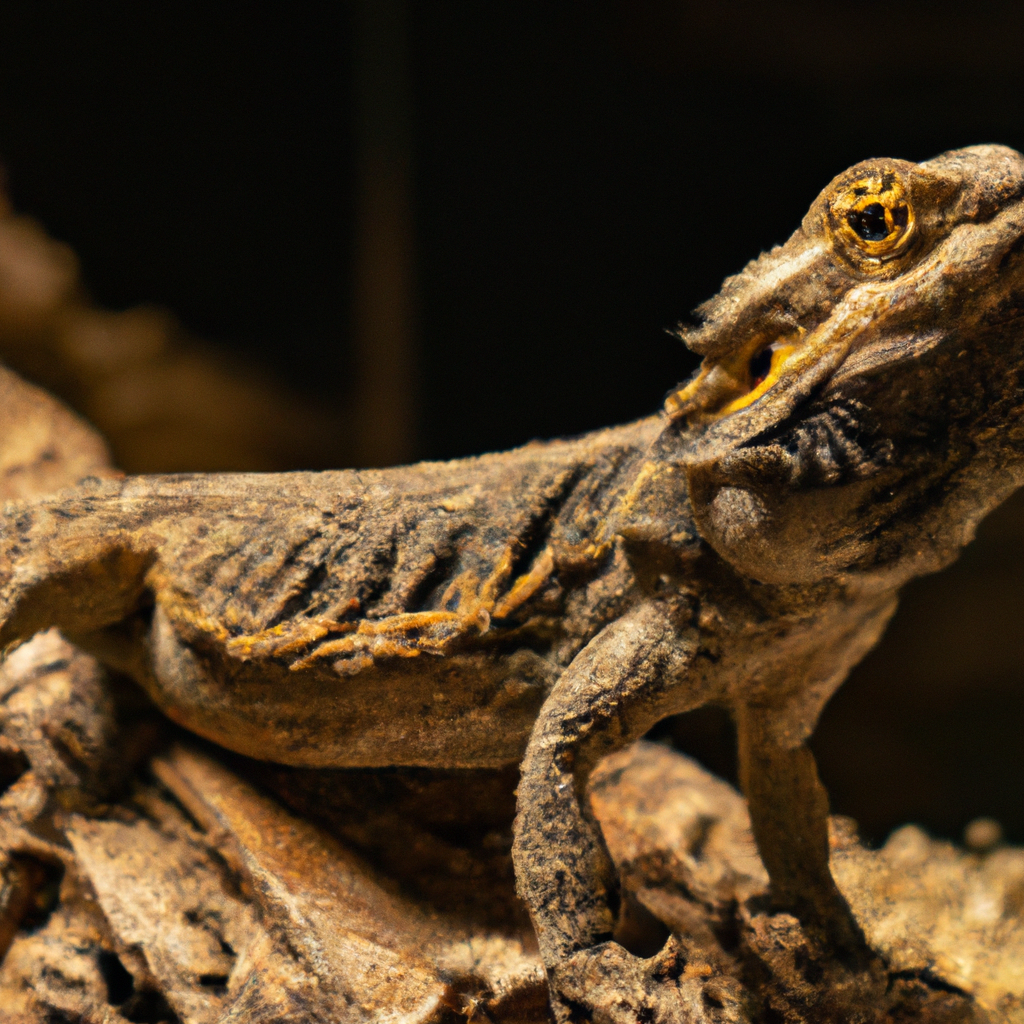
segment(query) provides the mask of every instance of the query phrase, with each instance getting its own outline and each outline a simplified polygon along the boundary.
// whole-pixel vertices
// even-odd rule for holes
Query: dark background
[[[405,390],[413,425],[405,449],[415,457],[451,457],[584,430],[650,413],[694,362],[665,331],[759,251],[787,238],[818,191],[847,164],[878,154],[921,160],[951,147],[998,141],[1024,150],[1024,8],[1017,4],[690,3],[649,0],[496,4],[375,0],[392,17],[381,80],[398,90],[398,113],[386,103],[409,187],[414,304],[407,331],[414,386]],[[355,321],[361,154],[368,141],[358,117],[374,51],[365,20],[375,3],[310,2],[274,10],[239,4],[59,4],[37,1],[0,7],[0,151],[14,203],[75,249],[96,302],[115,310],[146,301],[166,306],[194,333],[243,354],[316,400],[351,401],[359,364]],[[831,704],[815,742],[836,810],[854,815],[874,841],[905,820],[954,838],[977,814],[997,817],[1015,841],[1024,841],[1024,585],[1024,516],[1017,502],[984,527],[984,537],[951,572],[913,586],[893,630]],[[721,722],[708,718],[677,728],[681,743],[728,773]]]

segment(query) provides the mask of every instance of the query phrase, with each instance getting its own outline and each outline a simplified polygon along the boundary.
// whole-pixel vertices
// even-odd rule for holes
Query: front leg
[[[556,1020],[586,1019],[635,1022],[641,1007],[651,1014],[647,1019],[683,1019],[679,996],[657,978],[657,963],[642,961],[611,941],[617,901],[617,879],[599,828],[586,807],[585,787],[591,771],[600,758],[640,737],[657,721],[705,702],[710,696],[687,670],[696,646],[696,632],[684,624],[682,613],[657,601],[640,605],[602,631],[569,665],[541,710],[522,764],[513,854],[519,892],[529,908],[551,984]]]
[[[746,665],[745,684],[732,701],[736,721],[741,785],[747,798],[754,837],[771,881],[771,894],[776,907],[793,913],[801,922],[808,939],[836,958],[836,962],[860,974],[877,963],[846,901],[836,885],[829,867],[828,796],[818,777],[814,757],[806,743],[825,704],[853,667],[875,644],[896,607],[892,595],[868,604],[852,602],[819,612],[809,634],[794,630],[787,640],[777,640],[757,666]]]
[[[873,959],[862,932],[832,876],[829,865],[828,796],[818,777],[814,756],[804,742],[786,742],[786,732],[778,728],[769,709],[741,707],[736,714],[741,787],[747,797],[753,833],[771,881],[771,897],[775,906],[795,914],[811,939],[823,943],[850,967],[862,968]]]

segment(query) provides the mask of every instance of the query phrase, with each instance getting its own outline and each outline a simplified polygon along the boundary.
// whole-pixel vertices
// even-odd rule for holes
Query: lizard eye
[[[903,252],[909,243],[914,231],[914,215],[903,186],[893,173],[883,173],[854,182],[835,197],[831,205],[833,232],[855,252],[876,262],[885,261]]]
[[[892,229],[886,222],[885,214],[887,210],[880,204],[874,203],[861,210],[852,210],[847,215],[847,221],[856,234],[865,241],[881,241],[889,235]]]

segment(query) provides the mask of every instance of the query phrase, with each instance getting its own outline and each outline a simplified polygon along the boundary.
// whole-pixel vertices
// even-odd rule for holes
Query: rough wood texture
[[[116,474],[111,470],[108,451],[102,439],[88,426],[68,410],[54,402],[50,396],[0,367],[0,500],[7,501],[34,497],[59,490],[87,477],[109,477]]]
[[[513,861],[559,1021],[874,1020],[900,1013],[930,1020],[972,1020],[1020,1008],[999,957],[977,956],[958,974],[927,948],[928,935],[949,934],[930,903],[911,954],[884,902],[896,898],[913,915],[921,894],[858,853],[831,860],[827,800],[805,742],[828,698],[883,630],[903,582],[953,561],[981,518],[1024,481],[1024,157],[1001,147],[974,147],[923,164],[872,160],[840,175],[817,199],[795,236],[727,281],[683,339],[706,358],[696,377],[667,400],[666,415],[591,435],[458,462],[365,472],[93,479],[59,495],[8,505],[0,522],[0,644],[16,644],[53,625],[116,671],[133,676],[172,720],[237,753],[302,768],[498,769],[521,762]],[[285,934],[302,1015],[344,1011],[371,1020],[406,998],[429,1014],[504,1011],[509,953],[477,961],[473,995],[437,940],[329,839],[226,778],[216,763],[181,752],[156,763],[157,774],[247,880],[271,939]],[[738,726],[742,782],[769,887],[728,890],[680,918],[621,887],[610,823],[603,830],[584,792],[594,767],[666,716],[712,703],[728,707]],[[106,826],[63,825],[116,931],[138,928],[115,903],[110,868],[95,851]],[[138,969],[145,991],[172,993],[175,951],[154,951]],[[24,913],[44,874],[12,865],[8,920]],[[367,941],[402,980],[399,994],[358,973]],[[1013,929],[1019,921],[1013,866],[991,884]],[[644,912],[678,930],[662,947],[646,948]],[[977,883],[965,861],[949,867],[952,890]],[[529,960],[527,939],[513,931],[504,937]],[[352,936],[329,923],[345,919],[357,923]]]
[[[830,861],[838,886],[870,944],[885,963],[885,992],[875,1002],[856,996],[852,1006],[834,976],[834,965],[817,961],[794,917],[768,911],[768,877],[750,841],[750,822],[744,802],[736,792],[691,761],[660,746],[641,743],[604,761],[591,782],[590,797],[629,898],[638,903],[646,921],[655,918],[676,935],[685,961],[684,974],[696,994],[689,1021],[840,1021],[1016,1022],[1024,1019],[1024,924],[1020,899],[1024,889],[1024,851],[998,846],[981,855],[957,850],[951,844],[933,841],[912,825],[896,831],[881,850],[869,851],[858,843],[850,821],[836,818],[830,821]]]

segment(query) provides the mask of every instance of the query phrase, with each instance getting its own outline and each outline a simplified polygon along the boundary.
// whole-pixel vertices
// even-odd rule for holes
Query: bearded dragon
[[[954,561],[982,517],[1024,482],[1024,156],[1000,146],[978,146],[919,163],[882,158],[857,164],[827,185],[791,238],[728,279],[681,337],[704,361],[692,380],[671,392],[661,413],[625,426],[470,459],[374,471],[92,478],[54,497],[8,504],[0,520],[0,644],[11,645],[52,626],[140,682],[170,719],[234,751],[291,765],[479,767],[521,763],[514,858],[519,890],[534,921],[558,1021],[687,1019],[672,1001],[673,978],[614,943],[616,877],[584,796],[588,774],[600,758],[640,737],[661,719],[711,703],[729,708],[737,723],[742,783],[775,902],[856,964],[865,954],[862,937],[829,873],[826,798],[806,742],[826,701],[887,625],[903,583]]]

